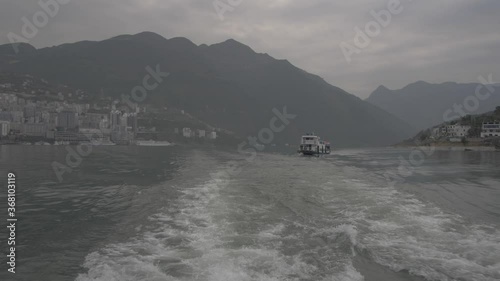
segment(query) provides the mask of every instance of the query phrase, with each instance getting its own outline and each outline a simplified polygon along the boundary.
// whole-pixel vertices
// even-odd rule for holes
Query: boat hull
[[[329,155],[330,153],[330,151],[322,152],[303,150],[299,150],[298,152],[302,154],[307,156],[324,155]]]

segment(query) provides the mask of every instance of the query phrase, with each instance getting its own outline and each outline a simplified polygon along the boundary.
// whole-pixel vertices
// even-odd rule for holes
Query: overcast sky
[[[373,20],[370,11],[388,10],[387,5],[394,0],[373,1],[369,0],[345,1],[319,0],[219,0],[224,3],[241,1],[232,11],[225,12],[223,21],[218,15],[211,0],[73,0],[61,6],[59,12],[28,42],[38,48],[83,40],[101,40],[121,34],[132,34],[144,31],[152,31],[169,38],[183,36],[198,44],[211,44],[233,38],[253,48],[256,52],[267,53],[276,58],[286,59],[307,71],[321,76],[330,83],[364,99],[381,84],[393,90],[419,80],[437,83],[449,81],[462,82],[477,82],[477,77],[492,74],[496,82],[500,81],[500,0],[438,0],[434,1],[402,0],[397,13],[393,13],[390,23],[371,38],[371,42],[358,53],[353,54],[349,64],[339,45],[344,42],[354,47],[355,27],[364,30],[367,23]],[[42,10],[37,0],[0,0],[0,44],[9,42],[7,35],[10,31],[22,36],[23,16],[31,21],[36,12]]]

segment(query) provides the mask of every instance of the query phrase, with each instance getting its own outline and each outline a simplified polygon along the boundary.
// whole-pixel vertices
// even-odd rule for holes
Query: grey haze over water
[[[63,182],[57,182],[51,167],[52,160],[63,161],[66,154],[64,148],[53,146],[1,146],[0,168],[17,173],[19,255],[16,280],[76,280],[80,281],[111,280],[309,280],[500,280],[500,152],[437,151],[402,182],[391,187],[383,176],[386,171],[398,168],[400,156],[408,156],[410,150],[401,149],[341,150],[323,158],[309,158],[293,155],[259,154],[255,161],[248,163],[242,155],[209,149],[189,149],[178,147],[97,147],[73,173],[66,174]],[[228,178],[225,169],[230,160],[242,165],[241,173]],[[10,280],[11,276],[1,271],[0,280]]]
[[[435,84],[449,81],[462,82],[477,82],[477,76],[492,73],[498,78],[500,61],[496,51],[500,48],[500,38],[498,34],[500,2],[495,0],[476,1],[462,0],[418,1],[403,0],[399,1],[403,10],[392,19],[360,54],[355,55],[351,64],[347,63],[339,46],[341,42],[353,43],[355,26],[363,29],[373,18],[370,12],[386,9],[391,0],[334,1],[322,0],[239,1],[239,5],[224,15],[224,20],[220,19],[213,5],[214,1],[176,0],[163,1],[155,0],[147,1],[90,0],[86,1],[73,1],[61,6],[59,12],[28,42],[37,47],[45,47],[84,40],[102,40],[121,34],[134,34],[144,31],[153,31],[167,38],[186,37],[198,44],[213,44],[232,38],[252,47],[258,52],[267,53],[274,57],[289,60],[295,65],[312,73],[320,75],[327,81],[363,98],[382,84],[394,90],[421,79]],[[10,31],[20,35],[24,23],[22,18],[31,19],[36,12],[41,10],[38,1],[2,1],[0,12],[0,44],[8,43],[7,35]]]

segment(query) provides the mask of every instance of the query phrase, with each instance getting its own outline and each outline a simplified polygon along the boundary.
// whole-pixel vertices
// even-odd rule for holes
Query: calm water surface
[[[16,275],[8,274],[4,257],[0,280],[58,281],[63,280],[107,280],[111,281],[146,280],[231,280],[500,280],[500,153],[437,151],[420,166],[406,170],[404,179],[393,186],[385,178],[387,171],[397,171],[401,157],[407,159],[410,151],[402,149],[342,150],[323,158],[310,158],[283,155],[261,154],[249,164],[242,155],[219,151],[173,147],[98,147],[71,173],[64,174],[62,183],[57,180],[52,167],[53,161],[65,162],[66,152],[64,147],[0,146],[0,166],[5,183],[7,170],[17,174],[18,258]],[[228,177],[227,170],[235,164],[242,169]],[[3,191],[0,206],[6,211],[6,197]],[[5,251],[7,244],[2,234],[0,245]]]

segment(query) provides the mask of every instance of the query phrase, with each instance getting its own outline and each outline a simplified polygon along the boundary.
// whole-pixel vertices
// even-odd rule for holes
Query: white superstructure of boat
[[[301,141],[298,152],[303,154],[304,155],[313,155],[330,154],[331,152],[331,148],[330,143],[325,141],[321,140],[319,136],[317,136],[314,134],[307,134],[303,136],[302,135]]]

